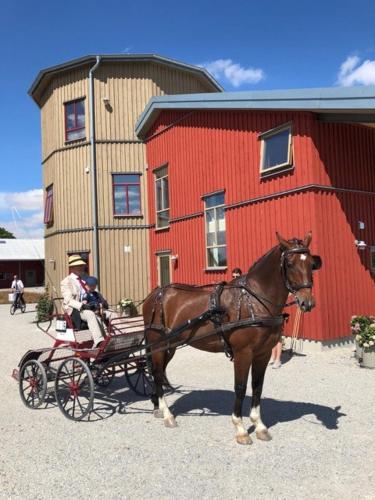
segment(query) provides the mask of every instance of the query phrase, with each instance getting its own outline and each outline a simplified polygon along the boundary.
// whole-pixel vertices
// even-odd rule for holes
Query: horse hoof
[[[169,428],[173,428],[177,427],[177,423],[175,419],[172,417],[170,418],[168,418],[164,419],[164,423],[165,427]]]
[[[252,444],[252,440],[250,436],[247,434],[243,434],[239,435],[236,435],[236,440],[238,444],[244,445],[248,445]]]
[[[154,409],[153,414],[154,418],[163,418],[163,412],[159,409]]]
[[[256,435],[257,439],[264,441],[268,441],[272,440],[272,438],[271,434],[267,431],[263,431],[265,430],[257,432],[256,431]]]

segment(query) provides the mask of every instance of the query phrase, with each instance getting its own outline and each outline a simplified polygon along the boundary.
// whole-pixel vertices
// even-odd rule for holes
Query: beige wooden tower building
[[[125,55],[88,56],[40,71],[28,92],[41,110],[43,179],[45,196],[45,256],[46,280],[56,296],[60,296],[60,281],[67,273],[67,258],[69,254],[78,253],[87,260],[90,274],[98,275],[101,290],[112,305],[125,296],[137,301],[145,297],[150,290],[148,229],[145,149],[142,141],[138,140],[134,132],[135,124],[151,96],[167,94],[214,92],[222,90],[216,81],[203,69],[155,55]]]

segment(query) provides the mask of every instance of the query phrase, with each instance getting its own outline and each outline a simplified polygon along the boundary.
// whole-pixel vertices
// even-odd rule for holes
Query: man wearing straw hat
[[[80,255],[70,255],[68,260],[69,270],[69,274],[61,283],[61,290],[63,298],[63,309],[71,316],[74,323],[75,316],[87,322],[90,331],[93,337],[94,347],[97,347],[104,340],[104,336],[103,328],[94,312],[83,298],[86,294],[88,290],[85,281],[81,278],[86,269],[86,262],[82,259]]]

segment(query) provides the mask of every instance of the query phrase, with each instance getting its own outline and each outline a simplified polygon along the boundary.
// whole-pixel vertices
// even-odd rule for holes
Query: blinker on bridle
[[[281,260],[280,265],[282,276],[284,280],[284,283],[288,291],[294,295],[301,289],[308,288],[313,288],[313,281],[304,282],[300,284],[291,284],[288,278],[287,274],[286,263],[286,259],[289,255],[298,254],[306,254],[310,255],[310,250],[306,247],[293,248],[295,249],[284,250],[281,255]]]

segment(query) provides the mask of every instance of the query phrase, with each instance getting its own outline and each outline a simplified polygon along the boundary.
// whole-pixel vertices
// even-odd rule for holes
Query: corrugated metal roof
[[[298,89],[255,91],[191,94],[168,95],[153,97],[146,106],[136,125],[136,133],[139,137],[144,138],[148,130],[157,117],[160,111],[168,109],[179,110],[247,110],[303,110],[324,113],[329,112],[368,113],[373,120],[375,113],[375,86],[367,87],[341,87]]]
[[[44,251],[44,239],[4,239],[0,238],[0,261],[38,260],[44,260],[45,256]]]
[[[168,66],[195,74],[209,83],[218,91],[223,91],[222,87],[205,68],[200,67],[188,64],[169,58],[154,54],[104,54],[100,56],[102,62],[146,62],[162,64]],[[95,64],[97,55],[88,55],[64,63],[47,68],[41,70],[33,82],[28,92],[29,95],[38,103],[37,99],[35,99],[35,93],[43,80],[50,79],[53,75],[82,66],[86,64]]]

